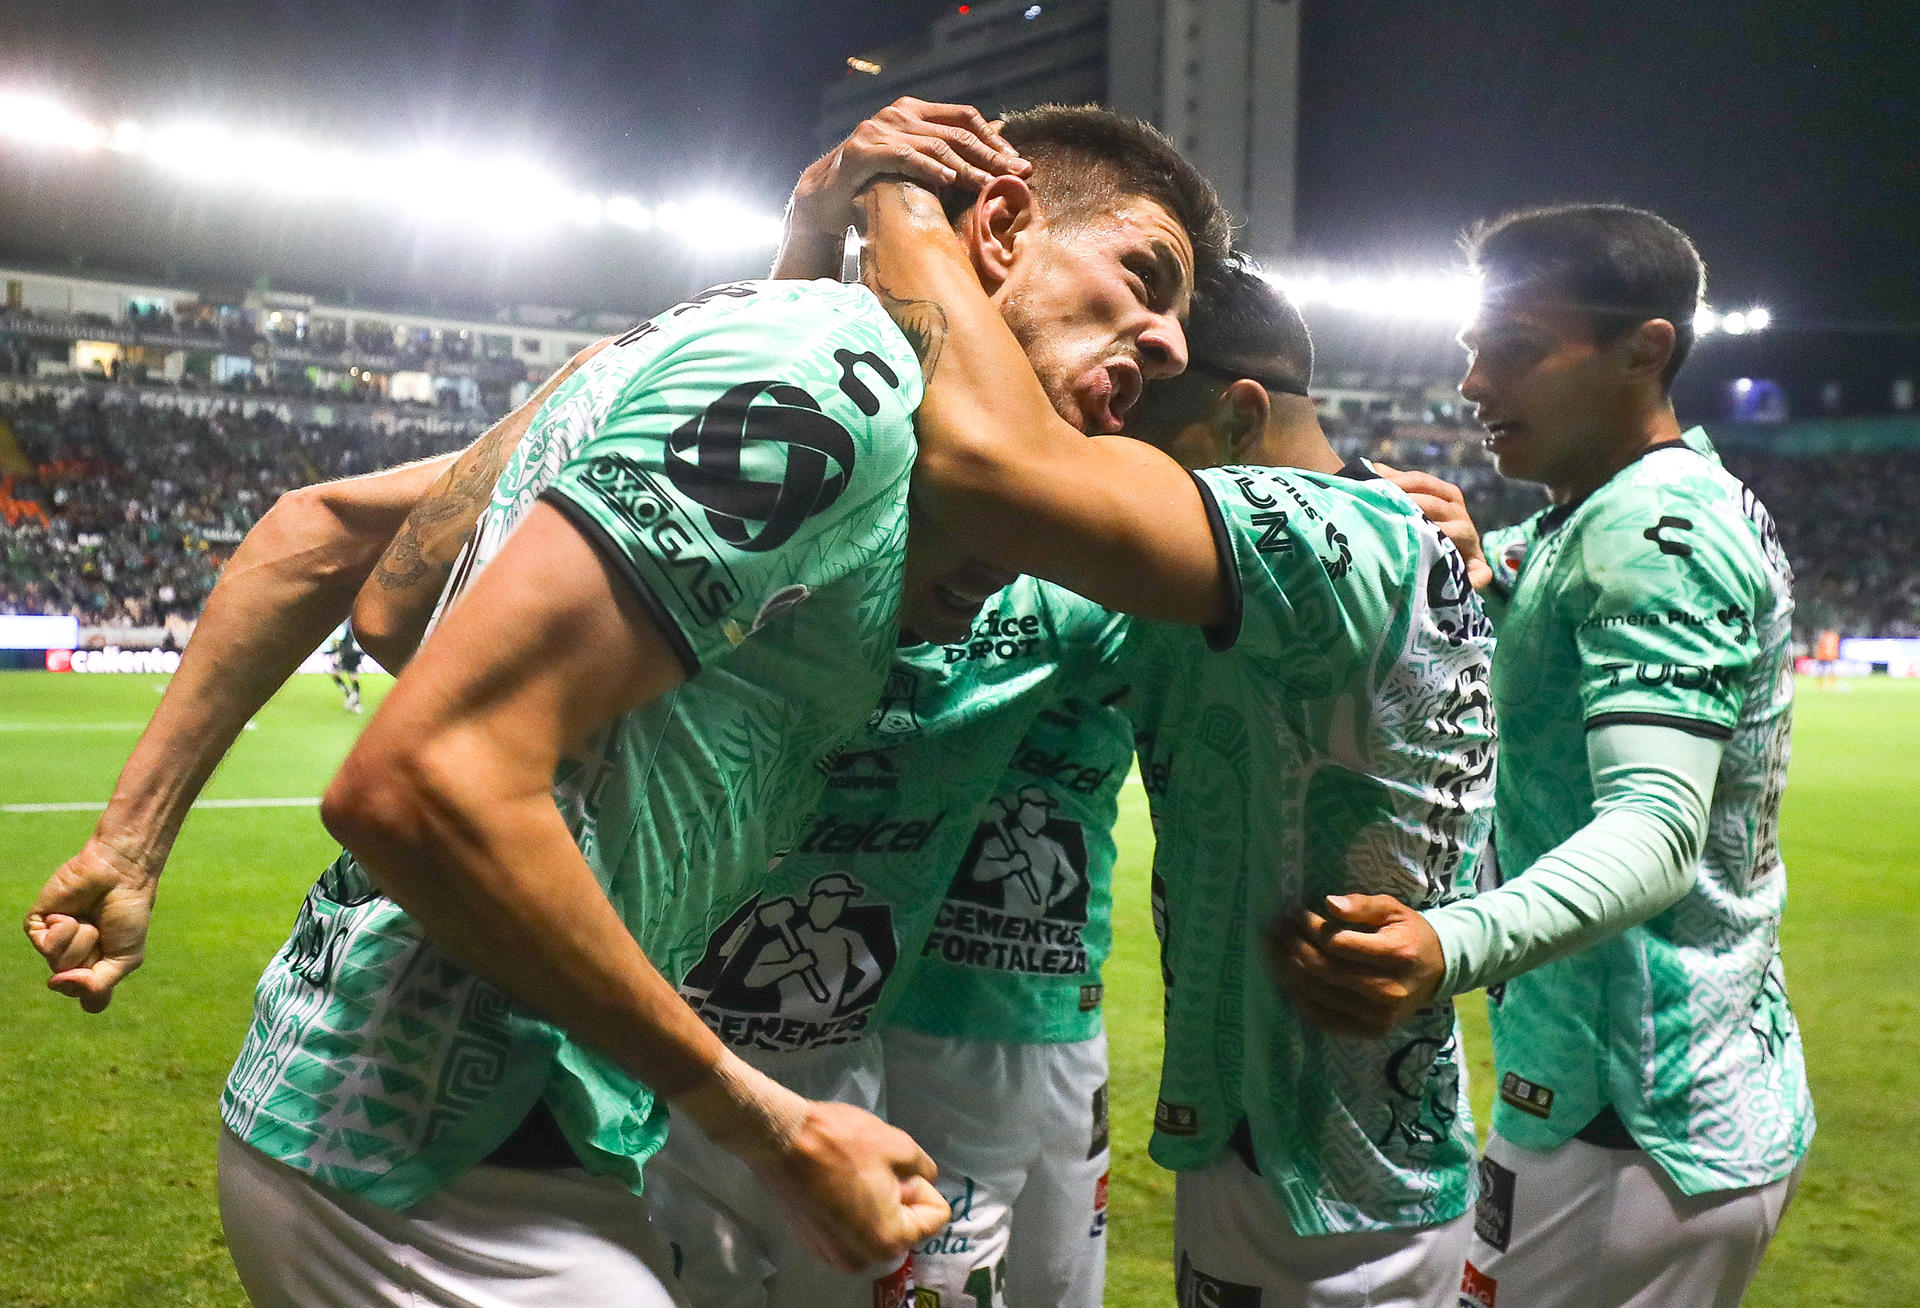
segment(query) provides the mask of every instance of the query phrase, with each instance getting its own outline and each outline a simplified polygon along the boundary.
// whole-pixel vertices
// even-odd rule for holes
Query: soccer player
[[[628,703],[627,696],[664,691],[676,676],[672,672],[672,630],[679,630],[690,646],[698,633],[710,653],[725,658],[729,646],[745,646],[764,624],[778,630],[750,650],[773,647],[771,670],[798,669],[798,662],[781,663],[777,655],[779,634],[794,635],[796,609],[816,597],[803,580],[772,591],[756,613],[730,611],[749,598],[739,592],[736,577],[749,574],[750,562],[764,571],[767,561],[740,559],[745,545],[779,543],[768,538],[783,533],[787,538],[805,527],[808,516],[815,516],[853,490],[847,481],[859,460],[821,422],[781,415],[801,432],[788,437],[800,449],[779,486],[735,486],[744,442],[731,438],[729,425],[753,421],[751,397],[708,406],[678,427],[689,443],[658,458],[659,469],[630,468],[634,455],[612,448],[587,452],[560,481],[562,497],[585,517],[570,520],[626,546],[608,553],[616,567],[629,566],[651,576],[671,623],[663,634],[659,614],[640,614],[629,605],[615,624],[606,621],[608,592],[617,601],[632,598],[621,588],[617,573],[596,562],[585,540],[575,542],[552,515],[536,507],[500,552],[501,562],[487,568],[471,595],[448,612],[448,624],[422,657],[434,658],[434,651],[459,648],[464,655],[443,655],[409,674],[391,702],[399,706],[382,712],[330,797],[329,811],[333,819],[372,851],[385,876],[405,881],[400,898],[412,901],[431,923],[443,924],[439,933],[456,935],[455,951],[483,958],[514,977],[544,1007],[565,1007],[569,998],[601,1041],[613,1043],[660,1081],[715,1080],[697,1055],[688,1056],[685,1041],[701,1044],[704,1033],[678,1004],[657,1003],[645,960],[635,949],[623,948],[611,907],[595,899],[591,869],[558,840],[568,830],[537,815],[546,804],[513,803],[498,788],[523,772],[529,778],[542,770],[544,752],[558,749],[569,735],[562,727],[571,722],[576,738],[589,722]],[[386,942],[395,908],[373,894],[371,884],[352,861],[343,860],[310,898],[307,916],[262,989],[262,1020],[256,1026],[256,1039],[239,1064],[229,1098],[229,1116],[255,1143],[290,1154],[330,1180],[358,1183],[390,1202],[403,1202],[412,1187],[430,1188],[440,1177],[435,1172],[460,1170],[462,1152],[471,1152],[474,1140],[513,1126],[511,1109],[487,1101],[486,1091],[499,1088],[483,1074],[476,1086],[470,1078],[458,1090],[481,1090],[445,1099],[445,1086],[438,1096],[449,1111],[427,1150],[412,1152],[372,1143],[368,1126],[399,1127],[386,1133],[408,1137],[408,1105],[380,1101],[370,1108],[363,1092],[346,1108],[347,1126],[328,1119],[334,1065],[327,1058],[302,1059],[299,1047],[325,1045],[330,1055],[359,1048],[365,1056],[347,1062],[363,1074],[362,1090],[375,1089],[389,1096],[409,1093],[388,1082],[403,1083],[416,1074],[375,1075],[385,1052],[370,1053],[366,1029],[342,1029],[342,1024],[358,1024],[368,1016],[366,1008],[326,1012],[318,1025],[278,1020],[275,1007],[308,990],[333,992],[320,1000],[321,1007],[371,981],[375,991],[392,998],[371,1012],[376,1024],[398,1020],[393,1008],[414,1008],[414,1016],[428,1026],[400,1034],[427,1044],[429,1056],[448,1054],[448,1024],[427,1022],[420,1004],[443,1013],[450,998],[457,1016],[451,1025],[468,1035],[477,1023],[493,1022],[480,1042],[483,1051],[491,1043],[495,1056],[477,1065],[498,1076],[502,1068],[512,1085],[494,1099],[538,1096],[541,1086],[523,1084],[528,1063],[515,1042],[530,1042],[536,1049],[554,1050],[551,1028],[529,1026],[497,1000],[481,1003],[477,1009],[470,997],[486,993],[484,983],[460,974],[450,959],[435,959],[433,967],[406,968],[414,993],[394,993]],[[1013,220],[1009,230],[983,227],[973,234],[1001,281],[1018,284],[1026,296],[1022,312],[1059,329],[1047,332],[1049,374],[1068,390],[1079,390],[1104,370],[1100,360],[1119,354],[1148,374],[1176,369],[1184,352],[1177,324],[1168,312],[1102,295],[1106,283],[1119,281],[1121,261],[1134,247],[1144,248],[1143,224],[1158,232],[1170,227],[1184,245],[1185,231],[1159,205],[1144,196],[1125,201],[1133,220],[1092,232],[1062,222],[1043,235],[1044,224],[1030,203],[997,209],[995,216]],[[729,302],[756,298],[724,292],[672,315],[695,321],[659,323],[631,335],[618,356],[610,348],[543,412],[543,423],[517,453],[504,481],[503,515],[519,511],[567,453],[568,436],[578,437],[581,419],[597,422],[605,412],[605,404],[647,391],[624,368],[695,366],[711,354],[692,345],[700,335],[692,328],[717,318],[723,324],[762,307],[771,295],[747,306]],[[569,1045],[556,1056],[564,1070],[553,1113],[569,1125],[575,1151],[598,1149],[607,1158],[635,1160],[659,1131],[646,1115],[647,1099],[620,1071]],[[882,1214],[847,1213],[859,1199],[843,1181],[850,1166],[893,1167],[904,1173],[913,1164],[883,1157],[848,1162],[841,1156],[838,1179],[817,1164],[832,1161],[835,1132],[829,1128],[856,1120],[815,1106],[804,1119],[804,1138],[780,1141],[757,1161],[785,1174],[787,1188],[811,1187],[831,1205],[839,1204],[838,1224],[858,1227],[864,1219],[870,1227]],[[523,865],[527,844],[538,845],[550,866],[580,868],[569,874],[573,906],[581,913],[562,917],[573,930],[544,941],[538,932],[512,929],[512,907],[501,913],[497,904],[530,894],[513,869]],[[823,391],[830,380],[842,399],[863,413],[881,411],[874,387],[901,388],[904,364],[885,335],[849,341],[813,379]],[[808,789],[795,770],[804,772],[806,756],[820,748],[804,739],[791,719],[777,723],[782,734],[747,730],[751,745],[783,744],[778,758],[767,757],[750,795],[737,795],[741,809],[762,816],[796,802]],[[229,1219],[258,1225],[289,1217],[286,1205],[261,1203],[261,1195],[287,1193],[287,1178],[228,1142],[235,1199]],[[742,1132],[764,1135],[771,1124],[754,1116],[762,1106],[794,1112],[792,1097],[774,1094],[771,1084],[733,1063],[706,1103],[695,1099],[694,1117],[712,1126],[737,1107],[738,1091],[746,1089],[750,1104]],[[566,632],[582,648],[567,655],[560,667],[532,666],[535,637],[544,637],[539,620],[513,631],[506,645],[481,637],[484,621],[466,616],[495,606],[516,614],[525,605],[550,623],[567,618]],[[457,738],[464,758],[474,746],[512,741],[511,757],[494,760],[495,767],[457,767],[457,776],[436,768],[423,775],[418,763],[403,763],[434,741]],[[859,690],[856,647],[854,665],[830,659],[833,647],[810,643],[809,674],[828,676],[831,689],[802,699],[816,712]],[[655,636],[655,654],[644,674],[636,667],[625,677],[576,676],[575,665],[589,652],[612,660],[616,672],[633,656],[624,642]],[[417,826],[452,808],[462,815],[463,829],[497,833],[493,843],[421,839]],[[662,1076],[649,1065],[650,1056],[663,1056],[662,1043],[635,1040],[630,1033],[649,1016],[682,1042],[679,1050],[668,1048],[663,1055],[678,1056],[680,1075]],[[622,979],[641,988],[641,1002],[626,1013],[611,1012],[605,1003],[607,968],[635,970]],[[764,868],[767,837],[753,830],[728,831],[724,826],[717,835],[740,846],[751,846],[738,859],[720,850],[736,866]],[[492,896],[476,903],[471,893],[450,900],[444,889],[445,870],[478,868]],[[686,554],[684,535],[695,534],[702,517],[713,535],[737,547],[734,552],[713,547],[705,559]],[[584,787],[598,785],[591,797],[621,804],[620,787],[604,784],[612,775],[594,769],[573,770],[571,780]],[[401,1229],[409,1241],[449,1214],[421,1212],[419,1204],[387,1229]],[[694,931],[702,911],[701,901],[669,904],[670,926]],[[495,548],[512,518],[497,515],[480,532],[476,553]],[[293,1193],[319,1201],[332,1221],[343,1207],[320,1187],[294,1185]],[[924,591],[951,610],[963,609],[937,575],[927,578]],[[703,703],[702,678],[683,685],[672,712]],[[377,1253],[380,1242],[379,1226],[389,1215],[365,1211],[353,1215],[374,1237],[365,1243]],[[618,506],[644,492],[661,496],[657,513],[644,512],[651,500],[622,516]],[[857,331],[863,307],[856,297],[832,331]],[[864,605],[865,624],[854,632],[882,627],[888,622],[884,604]],[[833,1232],[816,1227],[813,1233],[841,1263],[861,1248],[826,1244]],[[656,533],[652,538],[666,553],[635,552],[632,536],[644,528]],[[799,396],[773,395],[779,407],[820,414],[820,400],[810,407]],[[684,517],[694,525],[670,540],[657,535],[662,514],[670,525]],[[556,574],[551,565],[571,548],[575,554],[587,551],[578,568]],[[700,761],[655,767],[671,793],[675,766],[698,773]],[[1062,290],[1063,307],[1048,307],[1044,288],[1050,278],[1071,290]],[[243,1230],[237,1245],[247,1245],[251,1256],[269,1256],[262,1242]],[[513,840],[520,853],[510,866],[500,860],[499,840]],[[701,821],[695,843],[711,850],[716,834]],[[631,904],[618,880],[628,868],[611,868],[615,896]],[[470,681],[472,665],[494,669],[494,680]],[[538,897],[550,907],[556,883],[548,874]],[[366,946],[361,959],[346,940],[346,949],[334,947],[358,930],[358,941]],[[586,844],[602,870],[608,852],[591,838]],[[438,876],[419,866],[430,854],[443,858]],[[689,501],[676,504],[660,483],[663,476]],[[581,934],[599,931],[595,949],[579,949]],[[276,1282],[295,1270],[284,1263],[263,1279]],[[637,824],[642,840],[664,838],[644,822]],[[793,1166],[794,1158],[811,1152],[814,1168]],[[813,604],[796,616],[812,617],[831,605]],[[550,1249],[548,1262],[571,1259],[569,1251]],[[805,292],[785,292],[779,303],[800,302]],[[611,830],[635,833],[631,819],[615,824]],[[441,691],[408,691],[424,682],[441,686]],[[612,1118],[611,1129],[601,1133],[591,1124]],[[388,774],[398,772],[403,785],[383,784]],[[795,324],[781,324],[781,335],[791,340]],[[708,1133],[726,1139],[732,1123]],[[944,619],[938,610],[925,619],[933,627]],[[551,1294],[561,1286],[543,1281],[542,1291]],[[415,941],[401,952],[432,948]],[[1176,259],[1175,278],[1190,276]],[[359,1262],[378,1261],[365,1247]],[[520,954],[501,948],[510,937]],[[467,997],[455,998],[444,993],[450,987]],[[833,396],[825,400],[836,409],[844,407]],[[628,1273],[646,1279],[637,1264]],[[465,715],[457,726],[444,717]],[[716,625],[725,646],[712,639]],[[575,970],[571,979],[562,963],[571,963]],[[675,575],[687,563],[684,582]],[[538,555],[547,557],[540,567],[532,562]],[[821,562],[817,554],[806,559],[811,565]],[[684,411],[676,416],[677,424],[689,416]]]
[[[1363,467],[1324,473],[1233,467],[1191,474],[1144,442],[1079,439],[1071,420],[1088,414],[1084,399],[1030,375],[929,197],[889,184],[870,200],[876,283],[898,318],[944,351],[921,411],[921,505],[930,516],[971,523],[988,562],[1050,579],[1114,609],[1136,613],[1122,664],[1136,691],[1129,703],[1157,832],[1156,895],[1166,928],[1167,1038],[1154,1156],[1180,1172],[1176,1214],[1180,1302],[1335,1303],[1365,1292],[1376,1302],[1440,1305],[1452,1292],[1466,1234],[1472,1143],[1451,1005],[1428,1005],[1413,1028],[1379,1040],[1334,1040],[1307,1026],[1258,972],[1258,926],[1338,891],[1398,889],[1425,905],[1463,894],[1491,819],[1492,730],[1485,685],[1491,642],[1461,559],[1404,495]],[[1298,394],[1274,403],[1269,421],[1298,426],[1311,403]],[[1137,393],[1137,378],[1114,368],[1104,400]],[[1133,293],[1151,297],[1153,264],[1142,260]]]
[[[1668,394],[1688,351],[1705,271],[1689,238],[1653,213],[1585,204],[1510,214],[1475,234],[1474,260],[1485,281],[1483,304],[1461,337],[1471,361],[1460,392],[1475,405],[1500,472],[1547,487],[1551,506],[1484,541],[1486,594],[1500,634],[1492,688],[1505,746],[1498,788],[1499,889],[1422,912],[1383,898],[1331,903],[1350,930],[1309,917],[1284,951],[1283,971],[1303,1003],[1335,1029],[1379,1031],[1439,997],[1488,986],[1499,1090],[1462,1305],[1701,1308],[1737,1305],[1792,1194],[1814,1127],[1798,1029],[1786,995],[1777,942],[1786,884],[1776,839],[1792,702],[1790,572],[1765,506],[1722,468],[1702,430],[1681,431]]]
[[[359,670],[362,660],[362,650],[356,639],[350,622],[343,622],[335,631],[327,649],[335,664],[328,675],[342,692],[346,711],[358,714],[362,711],[359,680]]]

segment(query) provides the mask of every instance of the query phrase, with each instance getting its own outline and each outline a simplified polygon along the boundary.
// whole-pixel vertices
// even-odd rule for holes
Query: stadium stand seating
[[[403,425],[390,434],[361,427],[303,424],[237,410],[202,416],[90,395],[52,392],[0,407],[0,467],[16,469],[0,476],[0,612],[73,614],[89,626],[154,626],[172,617],[193,620],[233,546],[281,492],[304,483],[361,472],[457,448],[467,435]],[[1849,635],[1920,636],[1920,577],[1910,565],[1920,554],[1920,522],[1908,508],[1920,500],[1920,459],[1910,453],[1773,458],[1743,452],[1729,455],[1728,464],[1770,506],[1795,569],[1802,633],[1831,628]],[[1477,521],[1485,528],[1518,521],[1544,504],[1540,489],[1499,478],[1465,427],[1329,419],[1329,432],[1340,451],[1434,472],[1461,485]],[[7,462],[6,427],[13,432],[12,463]]]

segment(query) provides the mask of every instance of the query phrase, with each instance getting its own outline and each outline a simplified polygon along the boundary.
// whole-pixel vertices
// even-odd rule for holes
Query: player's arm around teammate
[[[283,494],[240,543],[210,595],[180,664],[115,784],[113,795],[85,846],[44,885],[25,919],[27,935],[53,971],[48,988],[77,999],[88,1012],[102,1011],[120,980],[141,965],[159,877],[191,807],[246,725],[330,631],[345,619],[358,591],[410,515],[469,488],[474,464],[496,461],[495,449],[511,449],[551,392],[600,347],[594,345],[575,357],[514,412],[465,450],[371,474],[298,488]]]
[[[905,96],[863,123],[844,141],[805,169],[789,200],[782,240],[770,275],[776,280],[838,277],[844,236],[855,215],[855,196],[879,174],[898,174],[932,185],[977,189],[999,174],[1023,175],[1031,169],[973,106],[925,102]],[[521,422],[514,431],[478,441],[411,512],[353,604],[353,624],[367,649],[390,671],[402,670],[426,632],[436,605],[494,485],[529,423]],[[585,361],[597,346],[575,358],[569,369]]]
[[[1095,364],[1101,373],[1073,394],[1049,395],[996,303],[1022,294],[1011,272],[1018,247],[1038,220],[1019,179],[1002,177],[989,184],[970,219],[978,229],[976,269],[934,197],[917,187],[888,181],[867,191],[868,281],[930,363],[918,424],[921,440],[914,481],[920,507],[975,542],[982,558],[1001,568],[1046,578],[1121,613],[1204,626],[1225,621],[1232,605],[1204,498],[1188,472],[1163,452],[1135,439],[1114,439],[1147,381],[1179,374],[1188,363],[1182,320],[1194,283],[1194,244],[1177,225],[1142,206],[1117,216],[1107,229],[1124,254],[1108,293],[1131,301],[1155,323],[1133,349],[1116,349]],[[949,338],[966,340],[965,349],[946,350]]]

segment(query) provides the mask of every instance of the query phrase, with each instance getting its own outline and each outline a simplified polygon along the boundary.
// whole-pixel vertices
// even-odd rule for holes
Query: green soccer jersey
[[[1023,741],[1037,738],[1036,718],[1080,713],[1068,697],[1101,684],[1112,637],[1124,621],[1066,592],[1023,577],[991,599],[966,641],[899,649],[863,738],[823,763],[826,791],[788,854],[714,926],[680,986],[683,994],[720,1038],[755,1060],[850,1043],[878,1030],[905,991],[904,980],[926,948],[957,865],[975,840],[978,817]],[[1047,878],[1059,917],[1091,898],[1066,868],[1035,868],[1029,879]],[[1063,939],[1030,947],[1035,964],[1065,972],[1085,960],[1081,944]]]
[[[1495,989],[1491,1014],[1500,1087],[1494,1125],[1516,1145],[1547,1150],[1576,1133],[1608,1106],[1686,1193],[1760,1185],[1788,1174],[1811,1141],[1813,1120],[1797,1026],[1784,990],[1777,932],[1787,887],[1777,844],[1778,807],[1785,780],[1792,693],[1790,571],[1764,506],[1720,465],[1702,431],[1644,454],[1581,503],[1545,510],[1497,542],[1512,592],[1501,626],[1492,687],[1505,745],[1498,790],[1497,846],[1500,869],[1516,876],[1594,818],[1584,733],[1608,723],[1655,723],[1726,741],[1694,888],[1674,906],[1607,942],[1530,971]]]
[[[1102,1031],[1102,968],[1112,946],[1112,891],[1118,795],[1130,771],[1134,740],[1125,714],[1095,698],[1074,698],[1042,711],[1021,741],[957,863],[893,1022],[926,1035],[1006,1043],[1062,1043],[1089,1040]],[[1116,619],[1107,636],[1118,635],[1125,620]]]
[[[1237,616],[1226,632],[1138,623],[1126,663],[1142,770],[1157,836],[1152,884],[1167,987],[1166,1042],[1152,1156],[1176,1171],[1204,1168],[1237,1141],[1272,1187],[1301,1235],[1433,1225],[1461,1214],[1472,1197],[1474,1141],[1453,1007],[1438,1002],[1386,1039],[1331,1037],[1308,1025],[1270,979],[1258,939],[1266,925],[1343,892],[1390,894],[1424,908],[1468,892],[1492,820],[1493,726],[1487,685],[1492,639],[1459,557],[1407,498],[1359,464],[1342,477],[1246,466],[1196,473],[1215,524],[1226,574],[1238,586]]]
[[[830,282],[724,285],[637,328],[584,365],[542,408],[502,477],[450,588],[457,590],[494,555],[538,498],[564,513],[628,582],[683,661],[690,679],[661,701],[616,720],[556,776],[555,798],[609,898],[657,968],[675,982],[696,962],[711,931],[796,838],[822,787],[816,761],[859,730],[881,690],[895,642],[907,488],[921,378],[912,350],[869,292]],[[253,1023],[222,1100],[226,1124],[247,1143],[327,1184],[396,1208],[414,1202],[495,1149],[543,1095],[583,1163],[638,1187],[640,1166],[662,1140],[665,1116],[649,1092],[444,954],[343,854],[307,896],[291,937],[261,979]]]

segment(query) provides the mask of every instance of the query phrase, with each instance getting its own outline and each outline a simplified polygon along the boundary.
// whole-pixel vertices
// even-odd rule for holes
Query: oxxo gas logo
[[[857,458],[852,438],[803,388],[778,381],[756,380],[738,384],[670,435],[663,456],[665,474],[682,496],[703,508],[708,524],[719,538],[743,552],[766,552],[785,544],[808,518],[831,507],[847,489]]]

